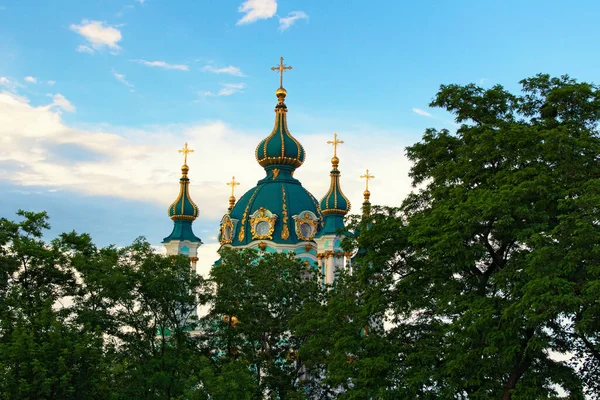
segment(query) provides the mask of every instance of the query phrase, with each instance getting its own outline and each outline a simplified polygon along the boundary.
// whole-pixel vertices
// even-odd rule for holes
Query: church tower
[[[338,140],[337,134],[334,134],[334,140],[326,142],[333,145],[334,149],[334,155],[331,160],[332,164],[332,169],[330,173],[330,186],[328,191],[322,199],[320,203],[320,208],[325,218],[325,223],[323,228],[315,240],[319,251],[317,254],[318,264],[324,276],[325,283],[329,284],[333,283],[336,270],[345,266],[346,260],[346,253],[341,249],[342,233],[345,228],[344,223],[344,218],[349,211],[351,206],[350,202],[342,192],[340,182],[339,159],[337,156],[337,146],[345,142]]]
[[[189,191],[189,185],[190,181],[188,177],[189,168],[187,165],[187,155],[194,151],[188,148],[188,143],[185,143],[184,148],[178,151],[184,154],[184,163],[181,168],[182,176],[180,179],[180,189],[178,197],[168,208],[168,214],[174,223],[173,231],[168,237],[164,238],[163,243],[167,251],[167,255],[184,255],[189,258],[192,266],[192,270],[196,272],[196,264],[198,260],[197,253],[198,249],[202,244],[201,239],[196,236],[192,229],[192,224],[199,214],[198,208],[191,198]]]
[[[272,132],[258,144],[255,151],[255,159],[265,172],[265,177],[257,182],[257,186],[244,193],[236,203],[232,188],[237,184],[234,179],[228,184],[232,186],[229,211],[222,217],[218,239],[221,245],[237,248],[253,248],[269,252],[294,252],[297,257],[315,267],[317,266],[317,251],[314,239],[325,224],[318,202],[313,195],[304,188],[299,180],[294,177],[294,173],[305,161],[306,153],[300,142],[290,133],[287,123],[287,115],[288,109],[286,103],[287,91],[282,87],[283,73],[292,68],[283,64],[283,58],[280,58],[280,64],[271,69],[280,73],[280,86],[276,91],[277,103],[275,107],[275,122]]]

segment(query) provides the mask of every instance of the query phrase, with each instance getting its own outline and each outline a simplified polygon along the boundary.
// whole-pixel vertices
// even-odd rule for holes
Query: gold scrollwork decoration
[[[269,211],[263,207],[260,207],[250,218],[251,233],[253,239],[267,239],[272,240],[272,236],[275,228],[275,223],[277,216]]]
[[[245,224],[247,217],[248,210],[253,201],[253,200],[259,189],[258,187],[257,187],[251,196],[244,211],[241,222],[240,227],[240,231],[238,237],[238,239],[240,242],[244,240],[245,234]]]
[[[318,225],[318,220],[312,215],[308,212],[304,212],[303,216],[294,216],[296,229],[296,233],[299,239],[307,241],[312,240],[317,231]]]
[[[283,183],[282,186],[282,218],[283,216],[282,223],[283,227],[282,228],[281,237],[284,241],[288,239],[290,234],[288,226],[288,214],[287,209],[286,194],[285,189]]]
[[[234,226],[232,221],[231,220],[228,216],[225,216],[221,224],[220,231],[221,229],[220,236],[220,240],[219,240],[221,245],[228,244],[232,243],[233,235],[233,230]]]

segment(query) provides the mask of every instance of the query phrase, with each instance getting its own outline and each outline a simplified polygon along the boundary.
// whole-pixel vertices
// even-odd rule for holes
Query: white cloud
[[[208,65],[201,68],[202,73],[203,72],[207,72],[219,74],[227,74],[235,76],[243,77],[247,75],[243,74],[240,68],[234,66],[230,66],[219,68],[217,68],[213,66]]]
[[[56,81],[52,80],[48,80],[47,82],[46,80],[46,85],[47,83],[50,87],[51,86],[55,85]]]
[[[0,76],[0,86],[2,86],[12,92],[17,92],[15,91],[19,88],[25,87],[20,83],[7,77],[2,76],[1,78]]]
[[[145,2],[145,0],[134,0],[137,2],[141,4],[144,4]]]
[[[428,112],[418,108],[413,108],[412,111],[417,114],[422,116],[429,117],[433,117],[431,116],[433,115]]]
[[[272,17],[276,14],[277,8],[277,0],[246,0],[239,6],[238,11],[246,14],[235,24],[240,25],[254,22],[260,19],[267,19]]]
[[[293,11],[288,14],[288,16],[280,18],[279,21],[279,28],[282,32],[283,31],[287,29],[291,26],[297,21],[303,19],[308,19],[308,15],[305,12],[301,11]]]
[[[94,48],[93,50],[90,46],[84,45],[79,45],[76,49],[76,51],[82,53],[93,54],[94,52]]]
[[[200,92],[199,95],[203,97],[218,96],[230,96],[236,93],[240,92],[246,87],[246,83],[225,83],[221,85],[220,90],[216,93],[209,91]]]
[[[188,71],[189,69],[187,65],[181,64],[170,64],[163,61],[156,61],[136,60],[132,60],[132,61],[140,63],[147,66],[153,67],[157,67],[167,69],[172,69],[177,70]]]
[[[53,95],[48,95],[53,98],[51,99],[53,100],[51,104],[46,107],[52,108],[53,107],[57,107],[67,112],[75,112],[75,108],[70,101],[65,98],[62,94],[58,93]]]
[[[126,86],[130,88],[134,88],[134,85],[127,80],[124,74],[121,74],[117,72],[117,71],[113,69],[112,72],[113,76],[120,82]]]
[[[36,83],[37,81],[37,79],[35,77],[31,76],[27,76],[23,79],[27,82],[32,83]]]
[[[75,49],[79,52],[92,53],[98,50],[102,50],[107,48],[114,53],[120,50],[118,43],[122,38],[121,31],[113,26],[107,25],[102,21],[92,21],[83,19],[80,25],[72,24],[69,28],[82,36],[88,41],[88,45],[80,45]]]
[[[239,92],[243,90],[246,86],[244,83],[240,83],[234,84],[229,83],[225,84],[222,84],[222,87],[218,93],[219,96],[229,96]]]
[[[264,172],[254,159],[254,150],[259,141],[268,135],[271,129],[268,125],[259,131],[246,131],[232,126],[222,121],[207,121],[192,125],[164,125],[141,129],[104,125],[77,128],[69,126],[63,119],[61,111],[67,111],[69,102],[62,96],[54,95],[48,105],[34,106],[25,98],[6,92],[0,94],[0,160],[6,168],[0,168],[0,180],[14,185],[40,187],[50,190],[72,191],[93,196],[109,196],[158,204],[166,208],[176,198],[179,188],[180,167],[183,160],[177,150],[187,141],[194,152],[188,159],[191,195],[200,209],[200,220],[195,223],[196,230],[214,224],[226,211],[231,189],[226,184],[233,174],[241,184],[236,191],[237,199],[264,177]],[[351,213],[359,213],[363,198],[364,180],[359,178],[367,168],[377,177],[370,183],[371,201],[375,204],[398,205],[411,188],[408,176],[409,161],[402,155],[405,144],[399,140],[407,135],[396,132],[379,133],[369,126],[360,131],[340,133],[340,138],[346,142],[338,150],[342,175],[341,182],[343,191],[353,204]],[[292,131],[308,152],[306,163],[296,171],[295,177],[319,200],[329,189],[332,149],[325,145],[332,135],[320,132],[303,133]],[[60,147],[66,145],[90,156],[71,160],[61,154]],[[267,115],[273,112],[270,108],[263,111]]]

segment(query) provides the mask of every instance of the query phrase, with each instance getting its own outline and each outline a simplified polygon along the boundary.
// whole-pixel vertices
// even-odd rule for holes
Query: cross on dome
[[[360,178],[366,179],[366,191],[368,191],[368,187],[369,181],[370,179],[374,179],[376,177],[374,176],[369,174],[369,170],[367,168],[365,175],[361,175]]]
[[[184,165],[187,165],[187,157],[188,153],[191,153],[195,151],[193,150],[188,148],[188,144],[186,141],[183,149],[179,149],[178,152],[184,154]]]
[[[337,146],[344,143],[344,141],[338,140],[337,137],[337,133],[334,133],[334,140],[332,141],[327,141],[327,144],[332,144],[334,148],[334,157],[337,157]]]
[[[232,176],[232,178],[231,182],[228,182],[227,185],[230,186],[231,186],[231,194],[232,198],[234,196],[234,192],[235,186],[241,185],[240,184],[240,182],[236,182],[234,176]]]
[[[280,57],[280,63],[278,66],[274,67],[271,68],[272,71],[279,71],[280,75],[280,88],[283,88],[282,84],[283,74],[286,70],[291,70],[292,68],[291,66],[287,66],[283,64],[284,57]]]

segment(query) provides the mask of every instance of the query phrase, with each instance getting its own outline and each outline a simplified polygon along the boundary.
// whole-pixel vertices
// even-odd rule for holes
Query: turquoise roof
[[[255,153],[258,163],[265,168],[266,176],[240,198],[227,216],[233,224],[232,236],[225,241],[222,240],[222,232],[219,236],[220,243],[227,243],[234,247],[248,244],[255,241],[269,241],[278,244],[293,244],[312,240],[324,225],[324,218],[317,201],[293,175],[296,168],[302,165],[305,159],[305,152],[302,146],[288,131],[286,118],[287,108],[284,102],[287,92],[281,87],[276,91],[278,103],[275,109],[275,127],[269,136],[261,141],[257,147]],[[253,231],[253,227],[265,229],[263,233]],[[258,225],[260,221],[265,221],[267,225]],[[299,236],[296,227],[301,228]]]
[[[302,165],[305,160],[305,152],[302,145],[292,136],[287,127],[287,107],[284,102],[286,95],[285,89],[281,88],[277,90],[278,102],[275,108],[276,118],[273,130],[269,136],[261,141],[256,148],[255,155],[257,160],[261,166],[266,167],[270,165],[289,165],[296,168]]]
[[[163,239],[163,244],[175,240],[184,241],[188,241],[196,243],[201,243],[201,239],[196,236],[193,232],[192,227],[192,220],[175,220],[173,230],[171,234],[167,237]]]
[[[185,163],[182,167],[182,176],[180,179],[180,191],[178,196],[174,202],[168,207],[168,215],[174,222],[173,230],[169,236],[163,239],[163,244],[174,240],[196,242],[201,242],[201,239],[194,234],[192,228],[192,224],[199,214],[198,208],[191,198],[189,192],[189,185],[190,181],[187,176],[189,169]]]
[[[328,215],[332,214],[345,215],[349,212],[351,206],[350,202],[343,193],[340,186],[340,172],[338,169],[339,160],[335,155],[332,159],[332,169],[330,173],[331,183],[328,191],[322,199],[320,203],[320,207],[324,215]]]
[[[292,244],[304,241],[297,236],[294,216],[301,216],[308,211],[315,215],[319,220],[317,231],[322,227],[323,216],[319,208],[317,200],[302,186],[300,182],[292,176],[293,167],[285,165],[277,167],[273,165],[265,168],[267,176],[258,182],[256,186],[244,194],[235,205],[229,216],[234,222],[233,240],[231,244],[235,246],[244,245],[256,240],[252,238],[252,227],[250,221],[252,215],[263,208],[276,215],[272,239],[267,239],[276,243]]]
[[[344,219],[344,215],[338,214],[331,214],[326,216],[325,217],[325,225],[320,232],[318,236],[329,235],[334,235],[342,233],[346,233],[345,230]]]
[[[178,220],[195,220],[199,214],[198,208],[191,198],[189,192],[189,184],[190,180],[186,177],[189,170],[188,165],[182,165],[182,176],[180,180],[180,191],[178,196],[174,202],[168,207],[168,214],[171,219],[175,221]]]

